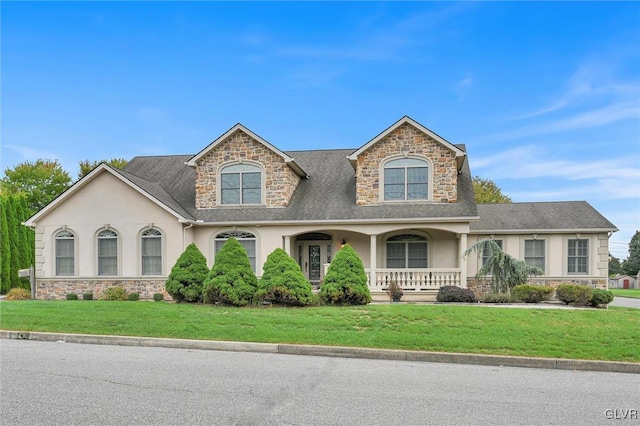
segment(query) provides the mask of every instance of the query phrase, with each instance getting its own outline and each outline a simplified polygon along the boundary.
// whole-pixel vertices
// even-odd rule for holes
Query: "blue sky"
[[[620,228],[609,245],[613,254],[624,259],[630,238],[640,226],[640,2],[410,2],[404,3],[344,2],[187,2],[3,2],[1,7],[2,133],[2,170],[37,158],[57,159],[75,180],[79,161],[143,155],[194,154],[239,121],[282,150],[357,148],[406,114],[453,143],[466,143],[473,174],[494,180],[515,201],[586,200]]]

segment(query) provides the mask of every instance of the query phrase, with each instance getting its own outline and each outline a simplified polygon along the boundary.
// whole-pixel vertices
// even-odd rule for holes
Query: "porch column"
[[[458,246],[459,250],[458,251],[458,266],[461,271],[460,281],[460,285],[463,289],[467,287],[467,263],[464,257],[464,253],[467,248],[467,234],[458,234],[459,243]]]
[[[370,235],[370,272],[369,287],[377,285],[376,275],[377,245],[377,235]]]
[[[291,256],[291,244],[290,237],[289,235],[285,235],[284,238],[284,249],[286,253],[290,256]]]

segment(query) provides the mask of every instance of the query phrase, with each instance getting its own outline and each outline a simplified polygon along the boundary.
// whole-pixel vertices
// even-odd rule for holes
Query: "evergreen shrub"
[[[549,301],[554,292],[554,288],[548,286],[528,285],[516,285],[511,291],[512,299],[519,300],[528,303],[538,303],[542,301]]]
[[[367,304],[371,302],[371,297],[369,289],[367,285],[367,277],[361,260],[353,248],[347,244],[337,252],[334,259],[331,263],[320,289],[320,299],[323,303],[328,304],[363,305]]]
[[[164,300],[164,295],[161,293],[154,293],[153,298],[154,301],[159,302]]]
[[[140,294],[138,293],[130,293],[129,295],[128,293],[127,299],[130,301],[139,301],[140,298]]]
[[[570,284],[561,284],[556,289],[556,297],[567,305],[588,305],[592,298],[593,288],[584,285]]]
[[[93,292],[84,292],[82,296],[83,300],[93,300]]]
[[[590,304],[595,307],[604,307],[613,301],[614,297],[613,293],[611,291],[598,289],[593,289]]]
[[[127,300],[127,295],[126,290],[122,287],[110,287],[105,289],[102,293],[101,299],[114,301],[115,300]]]
[[[75,293],[70,293],[66,294],[66,300],[78,300],[78,295]]]
[[[455,286],[444,286],[439,289],[436,299],[439,302],[447,302],[470,303],[475,303],[476,301],[475,295],[472,290]]]
[[[258,286],[258,280],[252,269],[246,250],[242,246],[236,238],[229,238],[216,255],[214,264],[203,284],[203,298],[206,303],[219,303],[238,306],[244,306],[254,302]]]
[[[509,294],[503,293],[488,293],[484,295],[483,295],[481,299],[482,303],[511,303],[512,301],[511,297]]]
[[[312,303],[312,289],[311,285],[302,272],[299,265],[281,248],[277,248],[268,256],[263,268],[263,273],[258,285],[258,290],[256,294],[256,299],[263,301],[288,305],[305,306]]]
[[[170,273],[165,284],[165,288],[175,301],[179,303],[182,301],[191,302],[197,302],[202,301],[202,286],[209,272],[206,260],[204,256],[195,244],[191,243],[185,250],[177,260]]]

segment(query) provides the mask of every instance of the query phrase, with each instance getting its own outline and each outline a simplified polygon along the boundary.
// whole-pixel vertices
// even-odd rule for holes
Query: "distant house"
[[[463,257],[466,248],[482,238],[494,238],[507,253],[545,271],[533,282],[548,283],[572,282],[607,288],[608,238],[617,228],[585,201],[475,205],[470,165],[465,146],[451,143],[406,115],[358,148],[284,152],[241,124],[236,124],[195,155],[134,157],[122,171],[103,163],[24,223],[35,228],[37,243],[37,299],[63,299],[66,293],[92,291],[98,295],[106,287],[120,285],[145,297],[164,291],[164,283],[173,264],[187,245],[195,242],[211,264],[226,239],[236,237],[247,251],[256,275],[260,275],[267,255],[280,246],[297,261],[308,280],[317,287],[321,285],[328,265],[343,244],[349,244],[358,252],[366,268],[373,298],[386,299],[385,286],[394,279],[404,287],[406,300],[432,299],[440,286],[453,285],[471,288],[479,294],[488,290],[474,276],[484,260],[483,255]]]
[[[632,277],[628,275],[617,275],[609,279],[609,288],[626,289],[635,289],[639,288],[638,285],[638,277]]]

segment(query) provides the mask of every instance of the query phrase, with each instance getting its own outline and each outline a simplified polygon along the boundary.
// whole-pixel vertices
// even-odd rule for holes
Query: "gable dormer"
[[[356,204],[363,205],[410,202],[457,203],[457,178],[464,158],[465,152],[407,116],[405,116],[353,153],[348,157],[356,172]]]
[[[293,159],[242,125],[238,123],[185,163],[190,166],[196,169],[195,189],[195,203],[197,209],[209,209],[221,206],[237,207],[248,206],[286,207],[301,178],[306,177],[306,174]]]

